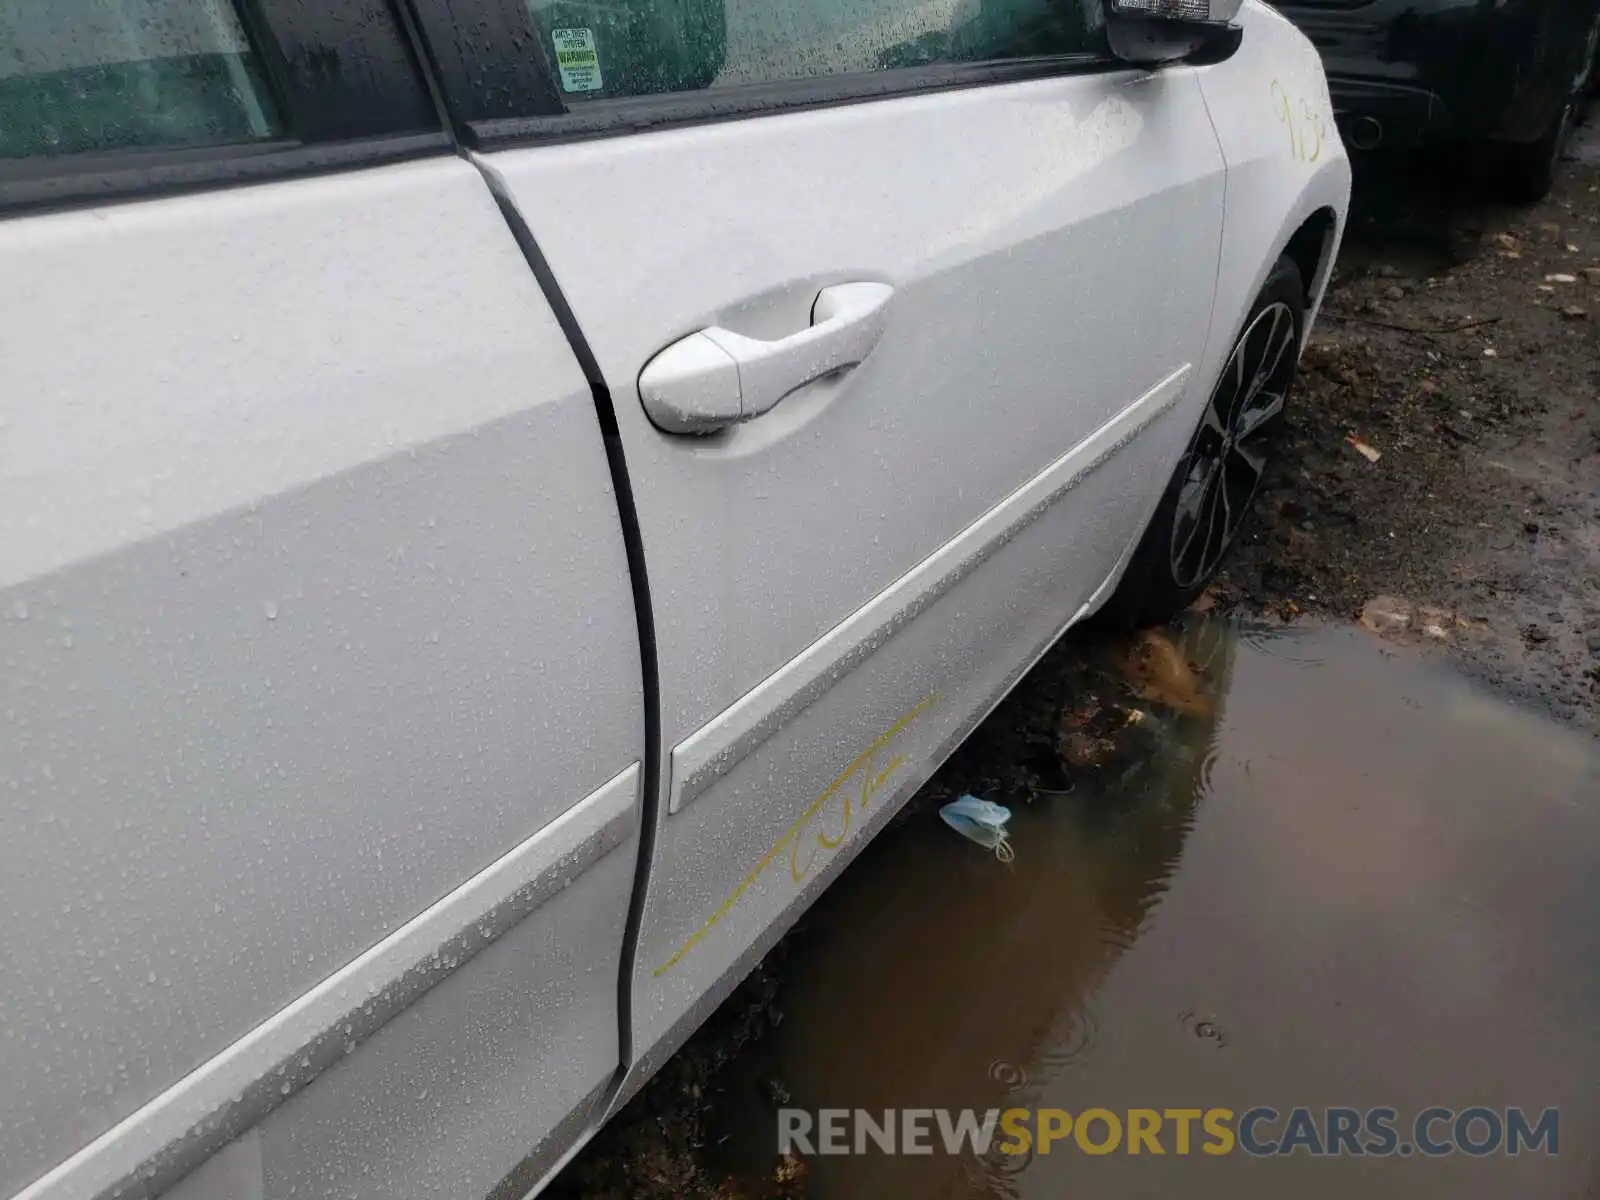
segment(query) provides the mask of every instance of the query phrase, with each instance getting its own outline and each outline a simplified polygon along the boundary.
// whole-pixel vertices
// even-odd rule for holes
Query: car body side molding
[[[894,635],[1109,460],[1182,397],[1193,366],[1185,363],[984,513],[944,545],[885,588],[797,656],[679,744],[671,751],[670,812],[680,811],[878,649]]]
[[[641,771],[636,761],[536,832],[17,1194],[14,1200],[135,1200],[164,1190],[355,1048],[382,1026],[633,835]]]

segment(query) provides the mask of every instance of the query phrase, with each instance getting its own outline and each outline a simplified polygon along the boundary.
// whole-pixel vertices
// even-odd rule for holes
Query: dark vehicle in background
[[[1595,81],[1600,35],[1600,0],[1295,0],[1277,7],[1313,41],[1323,57],[1340,131],[1351,150],[1410,149],[1425,144],[1457,144],[1489,152],[1496,188],[1513,199],[1536,200],[1549,191],[1563,150],[1576,123],[1585,91]]]

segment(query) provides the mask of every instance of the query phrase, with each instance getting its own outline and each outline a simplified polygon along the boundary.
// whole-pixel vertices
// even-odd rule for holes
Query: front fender
[[[1226,168],[1225,211],[1213,316],[1200,378],[1210,385],[1217,378],[1246,315],[1273,264],[1307,220],[1328,220],[1328,233],[1308,290],[1307,335],[1318,311],[1345,226],[1351,186],[1351,168],[1337,129],[1321,60],[1311,43],[1289,22],[1259,0],[1246,0],[1238,18],[1245,31],[1239,51],[1225,62],[1198,69],[1202,94],[1222,150]]]

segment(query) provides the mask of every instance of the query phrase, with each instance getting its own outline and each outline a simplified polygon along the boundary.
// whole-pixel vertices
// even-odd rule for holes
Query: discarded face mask
[[[1007,807],[969,795],[964,795],[940,808],[940,817],[949,826],[967,838],[993,851],[1001,862],[1013,861],[1014,853],[1008,839],[1006,825],[1011,814]]]

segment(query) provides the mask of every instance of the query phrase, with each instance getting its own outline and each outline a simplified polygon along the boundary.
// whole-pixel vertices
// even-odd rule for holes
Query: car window
[[[940,64],[972,63],[1051,55],[1100,53],[1103,33],[1098,0],[529,0],[531,14],[550,52],[564,100],[571,101],[825,77]]]
[[[7,0],[0,4],[0,158],[28,158],[136,148],[180,148],[272,139],[282,133],[278,114],[237,12],[227,0]]]

